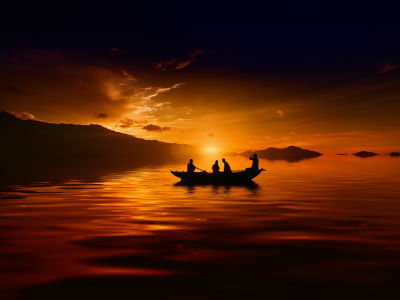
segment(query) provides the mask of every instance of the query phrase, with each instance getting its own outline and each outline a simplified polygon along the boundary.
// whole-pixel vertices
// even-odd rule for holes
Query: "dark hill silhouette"
[[[173,144],[161,142],[154,140],[145,140],[126,134],[116,132],[98,125],[55,124],[31,120],[22,120],[4,111],[0,113],[0,157],[11,156],[61,158],[65,158],[78,157],[88,159],[106,158],[116,160],[137,160],[137,161],[157,159],[168,159],[174,157],[178,157],[185,160],[189,157],[198,154],[198,150],[196,148],[186,145]]]
[[[322,155],[321,153],[314,151],[304,149],[295,146],[291,146],[282,149],[271,147],[267,149],[253,152],[251,151],[247,151],[239,154],[239,155],[251,157],[250,156],[256,153],[259,158],[263,158],[271,160],[284,160],[292,162],[299,161],[303,159],[313,158]]]
[[[372,152],[362,151],[361,152],[355,153],[353,155],[365,158],[366,157],[370,157],[378,155],[380,155]]]

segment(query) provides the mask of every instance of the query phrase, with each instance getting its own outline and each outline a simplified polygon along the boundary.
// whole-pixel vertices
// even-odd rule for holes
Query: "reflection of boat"
[[[189,174],[186,172],[171,171],[172,174],[179,178],[184,182],[201,183],[238,183],[247,182],[259,175],[265,169],[261,169],[255,170],[248,169],[244,171],[235,171],[231,173],[225,173],[223,172],[215,174],[206,172],[207,171],[201,172],[197,172]]]

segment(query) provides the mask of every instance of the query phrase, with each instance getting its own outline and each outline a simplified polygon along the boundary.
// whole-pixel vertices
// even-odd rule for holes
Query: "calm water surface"
[[[119,170],[110,169],[100,174],[92,170],[77,170],[82,178],[65,174],[60,171],[42,176],[34,176],[25,181],[9,180],[2,184],[0,196],[0,293],[6,299],[302,299],[331,299],[346,298],[383,299],[397,297],[400,293],[400,159],[384,156],[363,159],[351,156],[324,156],[295,163],[261,160],[259,165],[267,170],[246,185],[184,185],[168,170],[183,170],[186,162]],[[236,157],[228,160],[233,170],[251,166],[249,159]],[[195,160],[196,166],[210,170],[214,160]]]

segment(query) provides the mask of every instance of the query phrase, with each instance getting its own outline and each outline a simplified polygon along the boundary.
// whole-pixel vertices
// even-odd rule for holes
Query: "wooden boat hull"
[[[186,172],[170,171],[173,175],[179,178],[184,182],[191,183],[239,183],[246,182],[250,181],[261,173],[265,169],[261,169],[257,170],[249,170],[230,173],[223,173],[223,172],[215,174],[206,172],[197,172],[189,174]]]

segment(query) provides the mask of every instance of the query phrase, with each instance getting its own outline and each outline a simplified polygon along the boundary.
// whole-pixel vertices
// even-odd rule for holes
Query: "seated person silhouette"
[[[225,159],[224,157],[222,160],[224,164],[224,172],[227,173],[232,173],[232,171],[229,164],[228,163]]]
[[[216,160],[214,165],[212,167],[213,174],[218,174],[219,172],[220,166],[219,168],[218,161],[219,160]]]
[[[259,169],[259,161],[257,155],[258,154],[253,154],[255,155],[252,155],[249,159],[253,161],[252,166],[251,168],[246,168],[246,171],[258,171]]]
[[[193,160],[194,159],[190,159],[190,161],[187,165],[187,173],[194,173],[195,169],[200,169],[198,168],[195,166],[194,167]]]

